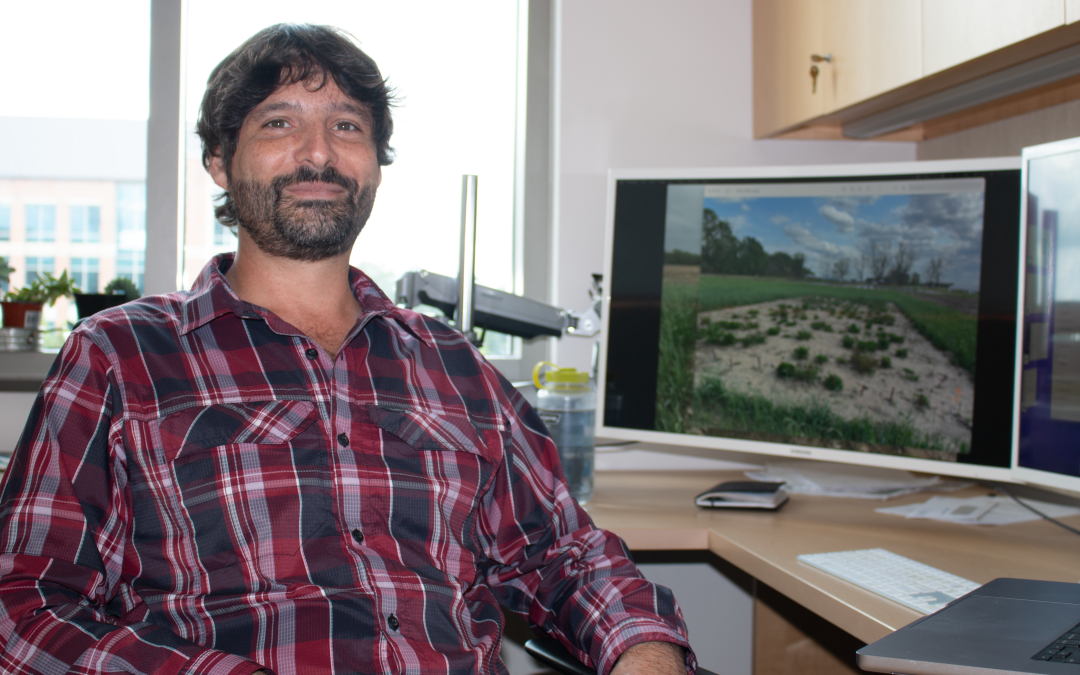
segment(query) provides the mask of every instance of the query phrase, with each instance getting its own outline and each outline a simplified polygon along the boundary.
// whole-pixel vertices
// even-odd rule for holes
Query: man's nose
[[[307,164],[318,170],[334,164],[337,158],[333,145],[333,140],[330,130],[325,129],[318,126],[310,126],[302,131],[295,158],[298,163]]]

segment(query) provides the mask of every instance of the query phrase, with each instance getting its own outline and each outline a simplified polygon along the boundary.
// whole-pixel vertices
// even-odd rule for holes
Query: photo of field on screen
[[[636,427],[688,438],[740,441],[732,448],[755,451],[797,446],[954,463],[1008,466],[1009,422],[995,427],[994,417],[1008,416],[1012,381],[1010,352],[996,353],[1015,325],[1016,246],[1007,251],[994,244],[1016,234],[1018,226],[1018,171],[1006,176],[969,172],[944,175],[844,176],[778,180],[667,181],[663,186],[626,181],[626,206],[643,199],[664,205],[637,203],[623,233],[640,244],[632,264],[624,260],[623,271],[635,270],[633,283],[619,284],[619,241],[613,243],[612,331],[636,311],[638,366],[649,335],[655,335],[655,378],[628,378],[619,334],[609,337],[607,426]],[[648,388],[654,390],[648,415],[623,415],[620,406],[643,413]],[[643,238],[650,208],[662,231]],[[652,303],[647,300],[649,279],[660,286]],[[641,252],[647,241],[662,250],[650,257]]]

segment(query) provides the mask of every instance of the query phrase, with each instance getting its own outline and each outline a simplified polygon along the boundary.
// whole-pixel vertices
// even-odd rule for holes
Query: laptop
[[[866,671],[910,675],[990,675],[998,673],[1059,674],[1080,673],[1080,584],[1003,578],[994,580],[944,607],[857,651],[857,664]]]

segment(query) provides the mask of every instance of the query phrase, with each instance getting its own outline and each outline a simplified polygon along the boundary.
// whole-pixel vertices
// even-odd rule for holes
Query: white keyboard
[[[982,585],[882,549],[872,549],[798,555],[798,560],[875,593],[925,614],[929,614]]]

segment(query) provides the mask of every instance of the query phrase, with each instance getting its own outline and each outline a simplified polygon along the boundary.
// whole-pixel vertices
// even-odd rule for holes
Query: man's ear
[[[210,158],[208,170],[214,182],[222,189],[227,191],[229,189],[228,178],[223,159],[219,149],[219,153],[211,155]]]

